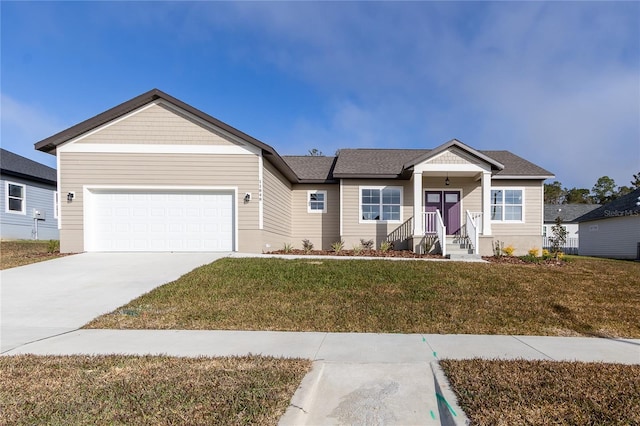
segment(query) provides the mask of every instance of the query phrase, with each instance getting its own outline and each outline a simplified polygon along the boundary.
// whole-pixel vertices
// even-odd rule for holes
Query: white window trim
[[[322,214],[327,213],[327,191],[325,190],[308,190],[307,193],[307,212],[313,214]],[[323,208],[322,210],[312,209],[311,206],[311,199],[310,199],[312,194],[324,194]]]
[[[27,185],[8,181],[5,181],[5,212],[11,214],[26,215],[26,186]],[[9,190],[9,185],[13,185],[22,187],[22,205],[21,203],[22,211],[10,210],[9,207],[9,197],[10,199]],[[17,197],[12,197],[15,198]]]
[[[393,223],[403,223],[403,210],[404,202],[403,204],[404,192],[402,186],[359,186],[358,193],[359,220],[359,223],[368,224]],[[400,220],[363,220],[362,203],[362,191],[366,189],[376,189],[381,191],[384,189],[396,189],[400,191]],[[380,206],[382,206],[382,197]],[[380,213],[382,214],[382,209]]]
[[[59,193],[58,191],[54,191],[53,194],[53,203],[54,207],[53,209],[54,219],[58,219],[59,215]]]
[[[499,224],[501,223],[506,224],[520,224],[525,223],[525,208],[526,204],[525,195],[525,187],[496,187],[492,186],[490,189],[490,193],[495,190],[500,190],[504,191],[509,190],[520,190],[522,194],[522,201],[521,205],[522,209],[522,216],[521,220],[508,220],[504,219],[504,208],[506,205],[504,202],[504,197],[503,200],[502,206],[503,208],[503,213],[502,215],[503,219],[497,220],[491,219],[491,222]],[[491,212],[492,202],[489,199],[489,208]]]

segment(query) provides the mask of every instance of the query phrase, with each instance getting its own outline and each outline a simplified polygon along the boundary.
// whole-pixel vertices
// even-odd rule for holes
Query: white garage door
[[[220,192],[161,192],[143,191],[137,192],[107,191],[91,192],[88,224],[87,251],[233,251],[234,224],[233,203],[233,194]]]

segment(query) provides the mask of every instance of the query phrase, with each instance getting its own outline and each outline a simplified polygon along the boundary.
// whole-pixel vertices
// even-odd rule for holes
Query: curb
[[[471,424],[469,419],[458,403],[457,397],[453,391],[447,378],[438,361],[433,361],[429,363],[434,377],[436,396],[441,423],[442,425],[451,426],[467,426]]]

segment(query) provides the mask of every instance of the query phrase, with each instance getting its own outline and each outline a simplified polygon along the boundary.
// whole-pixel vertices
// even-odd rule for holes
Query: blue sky
[[[591,188],[599,176],[608,175],[619,185],[628,185],[633,173],[640,171],[640,2],[335,2],[329,3],[251,2],[1,2],[1,147],[54,167],[55,157],[33,150],[34,143],[155,87],[273,146],[281,155],[302,155],[314,147],[331,156],[339,148],[432,148],[455,137],[477,149],[507,149],[553,172],[564,186]]]

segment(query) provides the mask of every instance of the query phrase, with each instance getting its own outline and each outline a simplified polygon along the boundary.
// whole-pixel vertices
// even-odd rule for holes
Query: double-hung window
[[[308,213],[326,213],[327,209],[327,192],[322,190],[315,191],[307,191],[307,201]]]
[[[498,222],[522,222],[524,219],[524,190],[521,188],[491,188],[491,220]]]
[[[5,198],[6,212],[11,213],[21,214],[25,214],[26,210],[25,201],[26,193],[26,189],[25,185],[10,182],[6,182],[5,193],[6,194]]]
[[[402,187],[360,187],[360,199],[361,221],[401,221]]]

